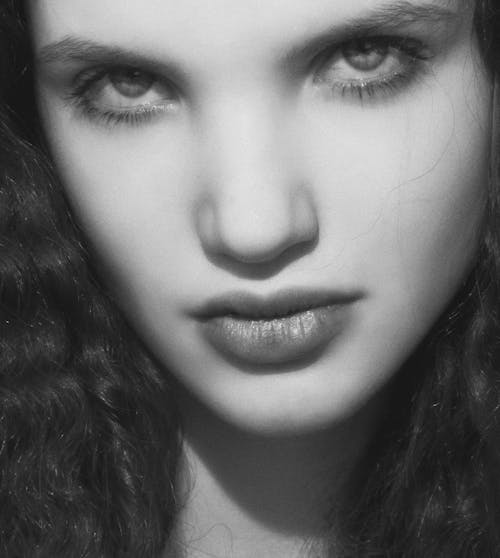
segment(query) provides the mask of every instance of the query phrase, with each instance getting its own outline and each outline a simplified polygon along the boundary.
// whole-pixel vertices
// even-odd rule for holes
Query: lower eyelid
[[[328,103],[336,99],[346,99],[350,98],[354,101],[361,101],[365,99],[372,101],[375,103],[379,100],[387,100],[397,96],[413,85],[418,83],[420,78],[424,77],[429,70],[429,66],[425,61],[413,59],[410,65],[406,66],[399,72],[387,75],[382,78],[378,78],[362,80],[339,81],[335,83],[328,83],[318,78],[313,82],[315,88]]]
[[[75,112],[77,116],[93,122],[105,125],[132,123],[137,126],[141,121],[147,122],[156,117],[160,118],[162,115],[175,114],[180,107],[180,101],[173,88],[168,85],[163,86],[160,82],[153,86],[154,90],[164,88],[165,95],[162,99],[160,92],[157,98],[147,102],[138,102],[134,104],[103,103],[98,99],[104,89],[109,83],[109,79],[101,87],[98,83],[106,79],[106,71],[96,71],[76,81],[70,91],[64,97],[64,101],[68,103]]]
[[[87,99],[80,97],[72,101],[73,109],[78,117],[84,119],[93,124],[105,127],[124,126],[138,126],[156,120],[160,120],[162,116],[173,115],[177,113],[180,107],[177,103],[168,102],[142,106],[118,109],[115,107],[99,107]]]

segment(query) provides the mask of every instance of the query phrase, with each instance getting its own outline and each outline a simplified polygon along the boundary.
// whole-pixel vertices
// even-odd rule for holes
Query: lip
[[[193,317],[197,320],[203,338],[210,346],[223,355],[248,365],[269,365],[287,364],[319,353],[342,333],[349,324],[354,303],[361,298],[362,294],[358,292],[307,291],[295,289],[281,291],[264,297],[242,292],[234,292],[212,299],[193,313]]]

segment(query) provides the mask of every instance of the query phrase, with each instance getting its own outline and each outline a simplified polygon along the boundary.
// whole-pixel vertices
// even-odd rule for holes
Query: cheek
[[[315,193],[322,223],[324,257],[341,274],[347,269],[354,277],[366,277],[379,294],[405,299],[413,304],[435,307],[438,297],[446,302],[467,271],[474,257],[487,193],[487,155],[489,151],[489,107],[486,81],[480,81],[467,89],[463,85],[452,87],[457,78],[452,71],[440,78],[448,87],[439,83],[402,96],[398,102],[385,106],[367,104],[364,108],[322,109],[308,116],[308,126],[303,148],[307,155],[308,173],[316,187]]]
[[[133,289],[145,290],[157,282],[176,281],[174,262],[181,265],[187,254],[186,245],[194,243],[190,219],[193,203],[194,190],[188,186],[193,183],[194,169],[189,135],[183,126],[158,126],[147,130],[124,128],[111,131],[97,128],[89,124],[80,124],[77,134],[72,134],[73,120],[64,116],[64,111],[52,108],[46,115],[52,150],[71,205],[81,225],[98,256],[106,277],[117,291],[128,293]]]

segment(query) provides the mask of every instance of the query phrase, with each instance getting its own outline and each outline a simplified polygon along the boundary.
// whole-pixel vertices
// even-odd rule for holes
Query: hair
[[[167,374],[131,330],[94,272],[83,236],[74,221],[39,131],[33,93],[29,36],[21,1],[0,0],[0,503],[0,555],[6,558],[141,558],[160,557],[176,520],[176,473],[182,432]],[[331,518],[341,524],[343,557],[491,557],[500,555],[500,303],[500,182],[497,143],[493,142],[489,193],[477,262],[462,289],[391,386],[391,403],[366,458],[364,477],[347,510]],[[475,32],[493,83],[500,73],[500,9],[497,0],[476,1]]]
[[[0,102],[0,521],[0,555],[5,558],[38,557],[159,557],[174,518],[175,472],[179,444],[177,421],[172,397],[161,374],[94,277],[92,267],[59,186],[44,155],[35,145],[35,129],[31,123],[32,92],[29,85],[27,32],[15,1],[0,3],[1,82],[5,85]]]

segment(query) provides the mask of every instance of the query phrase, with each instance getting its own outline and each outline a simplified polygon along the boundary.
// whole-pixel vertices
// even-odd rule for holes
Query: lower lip
[[[251,320],[228,315],[213,318],[201,323],[203,337],[220,353],[251,365],[287,364],[314,354],[323,349],[345,329],[350,314],[348,304],[319,307],[288,316],[271,319]]]

